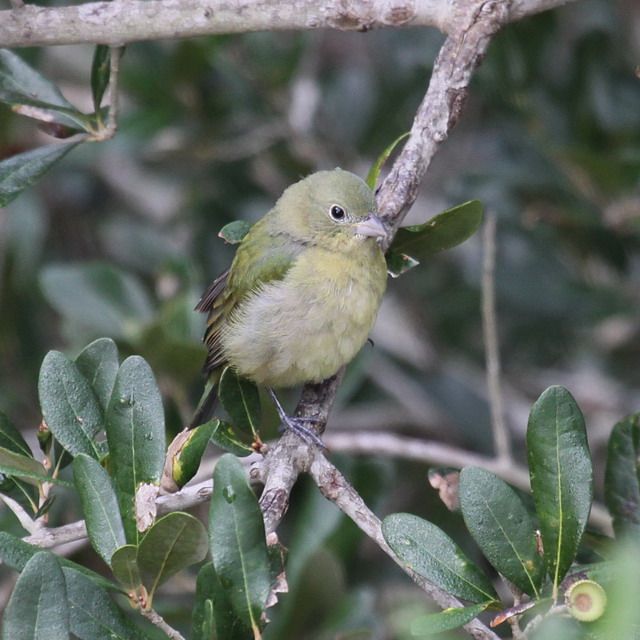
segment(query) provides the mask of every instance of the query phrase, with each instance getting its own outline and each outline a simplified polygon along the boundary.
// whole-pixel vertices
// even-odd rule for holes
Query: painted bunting
[[[230,364],[239,375],[267,387],[275,403],[284,425],[316,440],[300,420],[286,416],[272,389],[322,381],[334,374],[354,357],[363,345],[373,324],[386,286],[386,262],[378,240],[386,236],[388,230],[375,212],[374,194],[362,179],[351,173],[337,168],[312,174],[287,188],[272,209],[251,228],[239,245],[231,267],[217,278],[203,294],[196,309],[209,315],[204,339],[208,352],[204,368],[212,384],[191,423],[192,428],[210,418],[216,403],[216,384],[224,368]]]

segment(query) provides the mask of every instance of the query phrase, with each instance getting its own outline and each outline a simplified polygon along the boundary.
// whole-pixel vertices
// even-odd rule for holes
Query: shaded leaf
[[[243,442],[236,434],[232,425],[218,419],[214,419],[209,422],[215,424],[210,438],[211,442],[225,450],[237,456],[243,457],[253,453],[252,447],[248,444]]]
[[[103,414],[96,397],[89,383],[81,373],[76,365],[63,354],[57,351],[50,351],[44,358],[40,371],[38,391],[44,420],[58,442],[73,455],[84,453],[97,459],[99,455],[94,439],[103,426]]]
[[[259,427],[261,416],[261,406],[259,394],[257,387],[253,382],[239,376],[232,367],[225,367],[219,382],[218,392],[221,403],[231,418],[234,426],[255,435]]]
[[[20,193],[33,184],[58,161],[63,157],[80,142],[67,142],[40,147],[8,158],[0,162],[0,207],[4,207],[17,197]]]
[[[72,265],[47,266],[41,274],[41,285],[46,299],[56,311],[76,324],[92,329],[96,334],[104,334],[119,338],[134,338],[142,326],[150,320],[153,314],[152,306],[147,293],[137,278],[123,271],[102,263],[85,263]]]
[[[161,397],[153,373],[145,360],[137,355],[125,359],[118,372],[106,416],[106,431],[110,454],[110,461],[127,540],[137,544],[138,540],[135,503],[138,490],[144,484],[159,486],[163,468],[165,451],[165,436],[164,415]]]
[[[420,637],[429,636],[460,627],[474,619],[492,603],[492,601],[486,602],[466,607],[445,609],[441,612],[423,615],[413,620],[411,624],[411,632],[412,636]]]
[[[259,628],[261,615],[264,609],[270,588],[269,561],[266,545],[263,519],[256,497],[248,483],[243,467],[234,455],[226,454],[219,459],[214,471],[214,481],[209,518],[209,528],[210,546],[214,568],[231,602],[235,614],[248,626],[256,632]]]
[[[101,102],[109,82],[110,74],[110,47],[106,45],[97,45],[94,51],[91,72],[91,84],[94,109],[97,112],[100,108]]]
[[[526,437],[531,484],[543,541],[545,565],[555,589],[566,573],[574,559],[589,515],[593,494],[593,481],[591,460],[582,413],[570,393],[563,387],[553,386],[544,391],[531,410]]]
[[[488,578],[465,556],[461,550],[443,531],[433,524],[414,515],[403,513],[398,513],[385,517],[382,526],[382,532],[388,544],[407,567],[451,594],[461,599],[476,603],[497,600],[496,595]]]
[[[65,567],[62,568],[65,577],[69,607],[69,615],[70,629],[74,636],[82,640],[145,640],[146,636],[142,634],[111,599],[106,591],[82,574]]]
[[[613,524],[616,535],[620,537],[626,534],[631,534],[640,540],[640,414],[634,414],[618,422],[614,427],[608,443],[608,449],[605,478],[605,500],[608,508],[613,518]]]
[[[382,167],[398,144],[410,135],[410,132],[405,132],[397,138],[387,147],[384,150],[378,157],[369,171],[365,181],[372,190],[375,190]]]
[[[102,408],[105,412],[108,405],[119,366],[118,350],[114,341],[109,338],[99,338],[84,348],[75,360],[77,368],[89,382]]]
[[[5,611],[3,619],[2,636],[3,640],[69,640],[69,613],[64,575],[54,555],[47,552],[39,552],[29,559],[19,577]]]
[[[142,580],[137,560],[138,546],[129,544],[121,547],[114,552],[111,558],[111,568],[114,576],[127,592],[137,592],[142,584]]]
[[[32,557],[38,553],[51,553],[49,552],[44,552],[38,547],[30,544],[6,532],[0,532],[0,559],[8,566],[17,571],[21,572]],[[73,571],[78,572],[85,576],[97,585],[109,590],[119,591],[119,587],[102,576],[64,557],[56,557],[60,565]]]
[[[207,532],[200,521],[187,513],[175,512],[166,515],[158,520],[148,531],[139,546],[138,550],[137,561],[151,600],[158,586],[167,579],[179,571],[204,559],[208,550],[208,543]]]
[[[388,251],[385,255],[388,273],[391,277],[396,278],[402,275],[420,264],[417,260],[405,254],[392,251]]]
[[[216,427],[216,421],[212,420],[188,431],[185,435],[185,439],[174,456],[172,462],[172,478],[178,487],[184,486],[190,479],[194,477],[200,465],[201,460],[207,445]]]
[[[0,411],[0,447],[27,457],[33,457],[31,450],[19,431],[2,411]]]
[[[196,594],[192,617],[192,640],[210,640],[214,638],[229,640],[247,640],[253,636],[249,630],[233,612],[229,598],[229,592],[223,588],[212,564],[209,562],[202,567],[198,574],[196,585]]]
[[[525,593],[537,597],[544,574],[543,561],[536,549],[535,524],[516,492],[502,480],[486,470],[470,467],[462,470],[460,477],[459,493],[462,512],[466,526],[485,556],[498,571]]]
[[[237,244],[241,242],[252,226],[248,221],[242,220],[237,220],[227,224],[219,231],[218,236],[224,240],[229,244]]]
[[[110,564],[113,553],[126,542],[117,499],[110,477],[103,467],[95,460],[84,454],[78,454],[73,463],[74,480],[80,499],[90,541],[93,547],[106,563]]]
[[[445,211],[423,224],[410,226],[399,229],[390,248],[393,253],[411,253],[421,260],[438,252],[461,244],[477,231],[483,219],[483,207],[480,201],[474,200],[463,203]]]
[[[30,456],[28,457],[1,447],[0,448],[0,473],[22,479],[31,484],[37,485],[41,482],[51,482],[52,480],[43,465]]]

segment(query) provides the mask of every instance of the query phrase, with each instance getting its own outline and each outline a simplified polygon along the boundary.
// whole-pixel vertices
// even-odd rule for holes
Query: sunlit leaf
[[[75,360],[76,366],[91,386],[102,408],[105,412],[109,402],[119,366],[117,345],[109,338],[99,338],[84,348]]]
[[[423,615],[413,620],[411,624],[411,632],[412,636],[421,637],[429,636],[437,634],[460,627],[474,619],[492,603],[492,601],[486,602],[466,607],[445,609],[441,612]]]
[[[393,141],[378,157],[368,173],[366,180],[367,185],[373,190],[375,190],[381,170],[384,164],[399,143],[410,135],[410,132],[405,132]]]
[[[237,220],[227,224],[219,231],[218,236],[223,239],[229,244],[237,244],[241,242],[252,226],[248,221],[242,220]]]
[[[94,109],[97,112],[100,108],[104,93],[108,85],[110,76],[110,57],[111,50],[109,46],[105,45],[97,45],[94,51],[91,73],[91,84]]]
[[[256,435],[261,419],[261,406],[259,393],[256,384],[238,375],[232,367],[226,367],[222,374],[218,387],[219,399],[231,418],[233,426]]]

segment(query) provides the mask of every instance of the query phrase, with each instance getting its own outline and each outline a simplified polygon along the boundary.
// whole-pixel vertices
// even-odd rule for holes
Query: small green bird
[[[210,418],[217,401],[215,386],[224,368],[229,365],[241,376],[268,388],[284,424],[304,437],[318,440],[300,421],[287,416],[271,389],[321,381],[334,374],[354,357],[366,341],[376,316],[386,285],[386,262],[378,240],[387,236],[387,230],[375,211],[374,194],[362,179],[351,173],[338,168],[312,174],[287,188],[272,209],[251,228],[240,244],[230,268],[219,276],[204,293],[195,309],[209,315],[204,340],[209,352],[204,367],[213,386],[191,422],[192,428]]]

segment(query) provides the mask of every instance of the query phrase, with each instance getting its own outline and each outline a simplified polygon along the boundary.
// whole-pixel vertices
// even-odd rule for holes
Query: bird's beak
[[[374,213],[369,213],[366,218],[363,219],[354,226],[354,230],[356,234],[369,237],[380,238],[386,238],[388,231],[385,225],[379,216]]]

